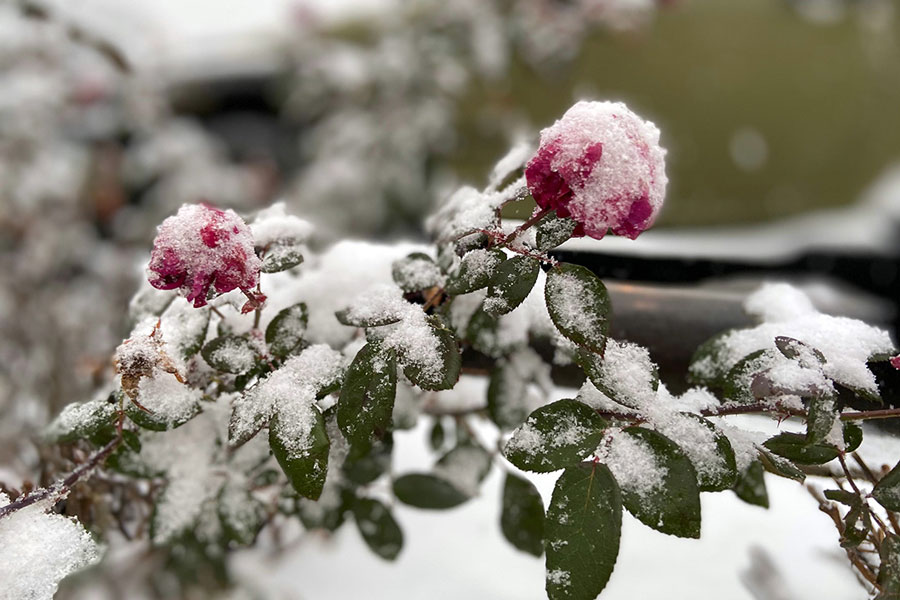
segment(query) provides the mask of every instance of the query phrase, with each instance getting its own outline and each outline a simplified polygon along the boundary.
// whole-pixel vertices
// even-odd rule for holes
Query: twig
[[[0,508],[0,519],[14,512],[43,500],[68,493],[74,485],[87,475],[118,447],[122,440],[121,436],[117,436],[105,446],[86,461],[77,467],[65,478],[48,487],[37,490],[25,497],[17,500]]]

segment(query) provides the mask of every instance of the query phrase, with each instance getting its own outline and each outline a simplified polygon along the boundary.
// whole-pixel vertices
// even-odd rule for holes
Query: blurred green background
[[[462,177],[480,186],[490,165],[503,154],[508,144],[488,114],[502,118],[505,109],[515,105],[525,112],[532,126],[545,127],[561,115],[576,98],[619,99],[660,127],[668,154],[669,193],[659,225],[708,225],[758,222],[814,209],[852,203],[881,172],[900,157],[900,21],[896,4],[882,3],[880,10],[862,10],[866,2],[851,2],[843,18],[822,22],[802,17],[784,0],[690,0],[659,12],[651,26],[635,32],[597,32],[586,42],[573,64],[540,74],[518,59],[502,80],[476,84],[464,100],[461,120],[462,136],[453,160]]]

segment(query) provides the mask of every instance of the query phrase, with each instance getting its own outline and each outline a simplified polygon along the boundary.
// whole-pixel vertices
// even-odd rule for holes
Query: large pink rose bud
[[[666,152],[659,144],[660,132],[653,123],[643,120],[621,103],[581,101],[575,104],[555,123],[541,132],[540,147],[526,167],[525,173],[528,187],[537,204],[543,209],[553,209],[560,216],[573,218],[588,236],[599,239],[609,231],[633,239],[652,225],[663,203],[667,182],[664,159]]]
[[[258,284],[261,262],[254,252],[253,238],[248,225],[232,210],[224,211],[204,204],[186,205],[181,207],[176,215],[166,218],[158,228],[148,269],[149,283],[160,290],[179,289],[195,307],[205,306],[209,298],[240,288],[250,297],[254,296],[252,289]]]

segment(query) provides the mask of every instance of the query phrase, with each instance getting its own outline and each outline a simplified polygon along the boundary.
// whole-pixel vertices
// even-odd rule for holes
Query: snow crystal
[[[256,247],[263,248],[275,243],[286,243],[292,245],[303,244],[309,239],[313,231],[313,225],[307,221],[286,213],[284,202],[276,202],[266,209],[260,211],[257,215],[250,228]]]
[[[644,441],[618,428],[610,428],[605,432],[604,437],[595,454],[600,461],[608,466],[622,489],[636,494],[645,500],[663,488],[669,470],[659,463],[651,447]]]
[[[75,520],[58,514],[46,512],[49,508],[45,503],[39,502],[0,519],[0,547],[5,551],[0,566],[1,596],[8,599],[51,600],[56,592],[59,582],[69,574],[97,562],[100,557],[100,550],[90,534]],[[10,503],[9,497],[0,492],[0,507]]]
[[[216,346],[210,352],[210,358],[212,364],[223,363],[228,366],[230,371],[240,373],[245,372],[252,368],[256,360],[257,354],[253,347],[247,344],[243,338],[233,337],[226,337],[222,343]]]
[[[401,361],[404,365],[417,367],[421,370],[423,379],[428,380],[441,380],[443,373],[444,361],[438,339],[435,335],[426,315],[419,305],[407,303],[408,307],[401,321],[397,323],[375,329],[374,336],[381,340],[385,347],[396,350]]]
[[[701,478],[720,478],[728,468],[718,450],[716,432],[708,427],[700,420],[691,416],[674,411],[669,407],[657,407],[647,415],[649,419],[648,425],[674,442],[682,449],[691,461]]]
[[[544,208],[561,209],[583,225],[586,235],[600,239],[611,229],[615,233],[633,238],[652,225],[663,203],[667,182],[664,160],[666,152],[659,145],[660,132],[653,123],[643,120],[621,103],[580,101],[573,106],[554,125],[542,131],[540,148],[525,170],[529,188],[538,204]]]
[[[557,448],[568,445],[576,444],[583,440],[591,433],[591,429],[583,426],[573,415],[566,413],[556,420],[549,431],[543,433],[535,427],[535,419],[531,417],[516,431],[516,435],[509,440],[505,452],[516,451],[531,455],[544,450]]]
[[[570,577],[570,572],[560,569],[553,569],[555,570],[548,571],[546,575],[547,581],[555,585],[558,585],[563,587],[567,587],[571,584]]]

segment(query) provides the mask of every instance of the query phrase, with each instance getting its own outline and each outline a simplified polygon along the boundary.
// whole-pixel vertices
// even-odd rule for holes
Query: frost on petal
[[[45,512],[48,507],[43,503],[37,503],[0,519],[0,546],[3,550],[3,559],[0,563],[0,580],[2,587],[0,594],[3,598],[37,600],[48,600],[52,599],[61,580],[69,574],[97,562],[100,557],[100,550],[91,535],[75,520],[58,514]],[[0,507],[8,504],[10,500],[5,494],[0,493]]]
[[[667,182],[664,159],[666,152],[659,144],[659,131],[653,123],[643,120],[621,103],[580,101],[568,110],[554,125],[542,131],[540,147],[527,166],[525,173],[529,189],[539,206],[556,211],[559,216],[570,216],[581,225],[587,235],[600,239],[610,230],[617,235],[634,238],[652,225],[663,203]]]
[[[258,281],[261,264],[254,250],[253,236],[245,222],[232,210],[225,211],[205,205],[183,205],[175,215],[168,218],[159,226],[148,268],[148,277],[151,285],[159,289],[178,289],[196,308],[206,305],[208,297],[218,295],[238,288],[247,289],[255,287]]]

